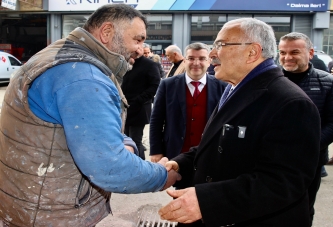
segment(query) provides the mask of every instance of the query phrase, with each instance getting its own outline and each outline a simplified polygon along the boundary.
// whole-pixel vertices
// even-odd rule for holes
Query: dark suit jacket
[[[150,155],[158,154],[162,154],[170,159],[178,155],[180,152],[183,146],[186,130],[186,91],[187,87],[184,73],[180,75],[162,80],[157,92],[154,103],[150,124]],[[226,83],[219,81],[213,76],[207,74],[207,121],[220,99],[226,85]]]
[[[126,125],[142,125],[149,124],[150,117],[151,113],[151,108],[152,100],[156,92],[160,82],[160,75],[158,65],[159,64],[143,56],[137,59],[136,59],[132,70],[128,71],[125,75],[121,87],[130,107],[128,109],[126,123]]]
[[[180,173],[185,181],[192,177],[204,223],[196,226],[222,226],[236,224],[235,226],[245,226],[304,227],[309,226],[309,210],[307,190],[314,176],[319,155],[320,133],[320,118],[316,107],[300,88],[284,77],[280,68],[274,68],[263,73],[254,78],[241,87],[225,102],[220,111],[214,110],[212,116],[208,122],[201,141],[198,147],[192,148],[190,152],[182,154],[173,159],[179,164]]]

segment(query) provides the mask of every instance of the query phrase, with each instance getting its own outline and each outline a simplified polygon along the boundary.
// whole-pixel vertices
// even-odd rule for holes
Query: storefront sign
[[[248,11],[322,11],[328,11],[328,0],[279,0],[275,1],[265,0],[234,0],[230,1],[226,0],[49,0],[49,11],[92,11],[105,4],[113,4],[122,3],[130,5],[139,10],[175,10],[173,11],[182,10],[217,10]]]
[[[16,9],[16,6],[17,0],[2,0],[1,3],[1,5],[2,7],[14,10]]]

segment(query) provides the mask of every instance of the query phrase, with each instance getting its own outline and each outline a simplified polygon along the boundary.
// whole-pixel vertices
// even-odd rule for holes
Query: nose
[[[200,64],[200,60],[197,58],[195,59],[194,59],[192,64],[196,64],[194,65]]]
[[[211,58],[216,58],[217,57],[217,53],[216,48],[214,48],[210,51],[209,56]]]

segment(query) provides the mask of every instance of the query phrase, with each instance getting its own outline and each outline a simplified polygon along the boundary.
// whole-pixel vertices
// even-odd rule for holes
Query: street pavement
[[[143,210],[145,214],[151,212],[155,213],[151,215],[151,220],[156,213],[158,208],[163,206],[172,200],[164,190],[163,192],[149,193],[126,195],[113,193],[111,199],[111,205],[113,214],[108,216],[95,226],[98,227],[136,227],[138,222],[138,218]],[[333,166],[325,166],[328,173],[327,177],[322,178],[322,182],[317,197],[315,208],[316,212],[314,218],[313,227],[333,227],[333,213]],[[149,131],[149,126],[147,125],[144,130],[143,143],[148,149],[146,152],[146,158],[149,159],[149,139],[148,135]],[[0,114],[4,94],[6,87],[0,87]],[[333,145],[329,147],[331,158],[333,154]]]

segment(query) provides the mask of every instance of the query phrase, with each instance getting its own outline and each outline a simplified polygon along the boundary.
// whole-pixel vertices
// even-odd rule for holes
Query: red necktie
[[[202,83],[201,82],[193,81],[191,83],[195,88],[193,95],[193,98],[196,99],[200,93],[199,88],[198,90],[198,86]]]

